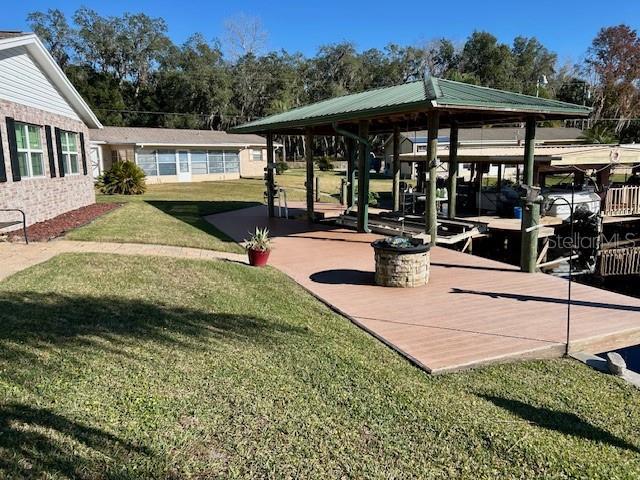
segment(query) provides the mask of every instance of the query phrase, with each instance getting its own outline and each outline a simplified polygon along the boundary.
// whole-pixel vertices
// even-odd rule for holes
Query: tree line
[[[226,21],[224,38],[210,40],[197,32],[178,46],[169,38],[166,20],[141,13],[126,13],[120,16],[102,16],[92,9],[81,7],[69,19],[58,9],[29,13],[28,23],[105,125],[213,129],[224,130],[241,123],[335,96],[422,79],[427,74],[448,79],[593,106],[593,120],[601,131],[625,141],[636,140],[640,135],[636,119],[640,105],[640,42],[636,31],[625,25],[603,28],[594,39],[583,63],[576,65],[559,65],[557,56],[534,37],[517,36],[511,44],[502,43],[489,32],[475,31],[461,45],[444,38],[410,46],[389,44],[383,48],[358,51],[353,43],[343,42],[321,46],[313,57],[285,51],[264,51],[266,33],[257,18],[242,16]],[[324,139],[314,147],[324,154],[334,154],[341,149],[339,142]],[[286,139],[288,155],[302,155],[302,139]]]

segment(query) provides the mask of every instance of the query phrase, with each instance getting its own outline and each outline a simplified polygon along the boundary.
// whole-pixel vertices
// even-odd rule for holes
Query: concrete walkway
[[[40,242],[27,245],[8,242],[0,243],[0,280],[29,267],[48,260],[61,253],[104,253],[128,255],[144,255],[206,260],[225,260],[243,263],[247,263],[246,255],[193,248],[150,244],[118,243],[59,240],[54,240],[47,242]]]

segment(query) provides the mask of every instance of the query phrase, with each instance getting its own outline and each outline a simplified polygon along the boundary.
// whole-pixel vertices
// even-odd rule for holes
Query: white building
[[[91,145],[91,160],[93,173],[96,177],[116,161],[133,161],[145,171],[148,183],[192,182],[237,179],[241,177],[261,177],[267,164],[266,139],[257,135],[229,134],[221,131],[203,130],[125,127],[106,127],[90,131]]]

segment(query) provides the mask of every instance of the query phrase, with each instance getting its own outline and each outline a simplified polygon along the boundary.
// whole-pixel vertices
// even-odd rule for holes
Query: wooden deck
[[[210,222],[239,242],[257,225],[268,227],[275,239],[270,263],[288,275],[310,292],[428,372],[436,373],[455,370],[493,362],[529,358],[545,358],[561,356],[565,350],[567,280],[543,274],[526,274],[509,265],[439,247],[432,250],[431,280],[427,286],[414,289],[397,289],[378,287],[373,284],[374,259],[370,243],[377,236],[298,221],[267,218],[264,206],[208,216]],[[598,352],[640,343],[640,300],[574,283],[572,308],[571,351]]]

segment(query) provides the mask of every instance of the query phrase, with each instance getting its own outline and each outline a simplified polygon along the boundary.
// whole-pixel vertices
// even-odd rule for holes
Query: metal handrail
[[[0,212],[18,212],[20,213],[22,217],[23,233],[26,245],[27,244],[29,244],[26,226],[26,215],[24,211],[20,209],[8,209],[0,208]]]

